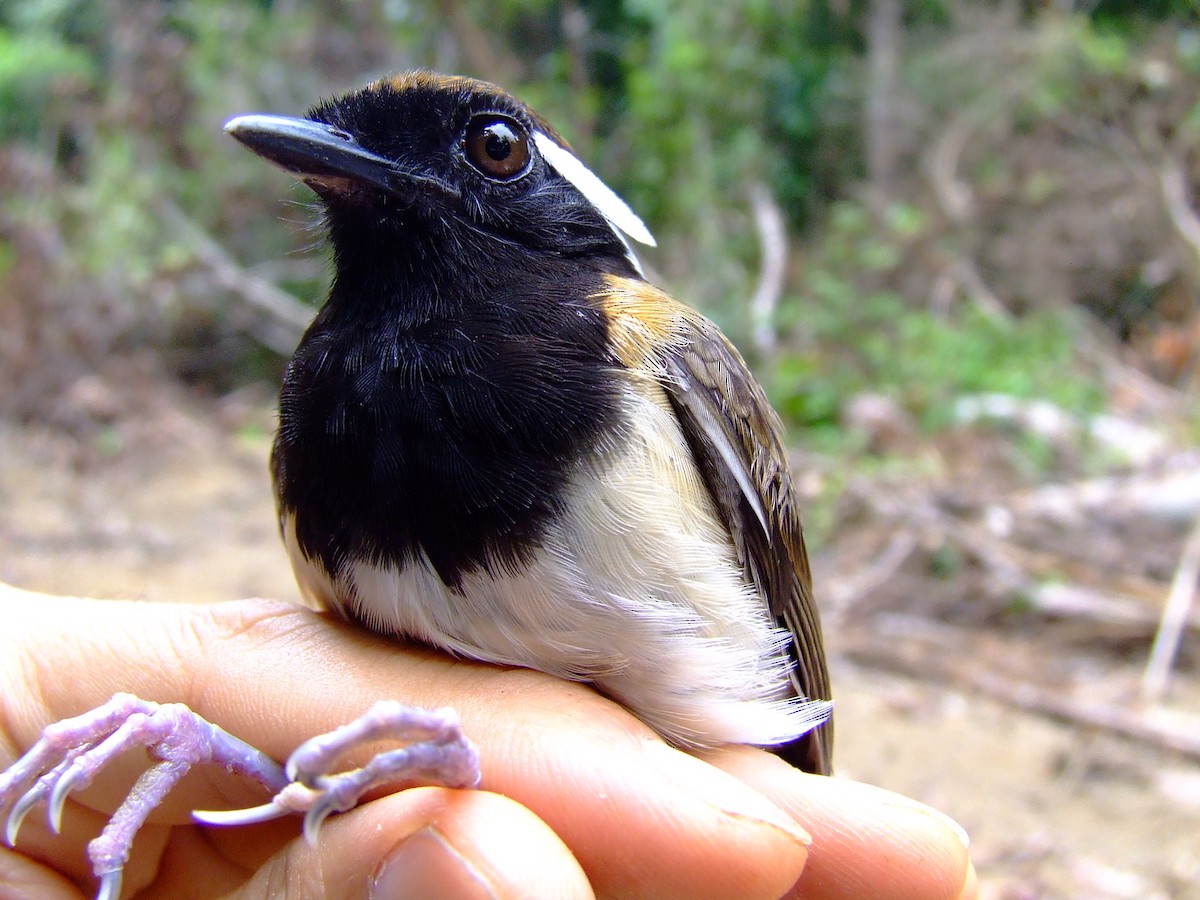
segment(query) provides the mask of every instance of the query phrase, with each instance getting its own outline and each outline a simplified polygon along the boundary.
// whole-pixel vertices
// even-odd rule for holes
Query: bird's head
[[[563,139],[538,115],[506,91],[483,81],[415,72],[377,81],[359,90],[318,104],[303,119],[260,114],[240,116],[226,123],[225,130],[251,150],[305,181],[323,201],[337,255],[365,246],[428,263],[446,253],[497,256],[510,252],[529,258],[613,257],[616,265],[639,268],[625,237],[651,245],[655,242],[641,220],[575,156]]]

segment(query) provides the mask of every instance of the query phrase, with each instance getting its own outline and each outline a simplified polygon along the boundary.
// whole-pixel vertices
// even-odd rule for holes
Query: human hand
[[[940,814],[897,795],[847,781],[803,774],[760,749],[729,747],[691,756],[668,747],[622,708],[585,687],[532,672],[471,663],[368,634],[289,604],[249,600],[208,606],[59,598],[0,586],[0,612],[7,627],[0,636],[0,769],[33,745],[45,725],[97,706],[119,690],[161,702],[180,702],[280,760],[305,739],[349,721],[378,699],[391,698],[422,707],[454,706],[482,754],[483,786],[475,792],[423,787],[388,795],[327,821],[315,849],[299,838],[295,820],[225,830],[195,824],[189,810],[250,805],[265,798],[221,771],[196,770],[171,794],[139,834],[125,877],[127,895],[346,896],[555,896],[951,898],[975,894],[965,845]],[[93,885],[84,850],[146,761],[131,753],[67,803],[61,836],[53,836],[38,809],[25,822],[16,851],[0,850],[0,884],[10,897],[77,897]]]

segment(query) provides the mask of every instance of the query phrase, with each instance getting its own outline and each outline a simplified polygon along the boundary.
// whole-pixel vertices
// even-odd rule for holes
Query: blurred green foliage
[[[64,82],[87,84],[94,74],[91,60],[79,49],[64,43],[52,34],[34,33],[18,37],[6,28],[0,31],[0,134],[6,139],[18,138],[36,142],[42,136],[40,128]]]
[[[286,0],[177,0],[167,3],[67,0],[0,0],[0,290],[0,313],[19,336],[24,377],[33,377],[32,358],[73,352],[60,372],[78,374],[124,345],[154,345],[175,372],[222,391],[276,371],[282,359],[260,312],[248,306],[228,272],[267,282],[312,305],[325,286],[310,194],[235,147],[220,131],[226,117],[248,111],[300,112],[320,97],[394,70],[422,66],[499,80],[539,108],[608,182],[630,199],[661,239],[648,261],[657,280],[716,317],[755,362],[785,417],[815,443],[835,446],[847,399],[866,390],[888,394],[930,429],[943,424],[955,397],[980,391],[1042,397],[1083,413],[1103,406],[1106,388],[1076,353],[1079,309],[1114,310],[1136,294],[1139,321],[1112,327],[1125,338],[1183,320],[1160,301],[1175,286],[1193,298],[1197,267],[1178,247],[1156,195],[1147,213],[1146,186],[1095,191],[1110,175],[1097,164],[1096,147],[1152,171],[1166,156],[1200,164],[1200,24],[1191,1],[1101,2],[1069,14],[1052,5],[912,0],[902,3],[887,105],[893,119],[883,137],[867,132],[863,111],[873,90],[871,19],[884,5],[870,0],[732,0],[716,5],[669,0],[336,0],[313,5]],[[773,313],[774,347],[753,349],[748,301],[759,281],[762,249],[750,198],[764,186],[783,214],[790,252],[784,286]],[[897,175],[886,187],[869,183],[870,141],[888,140]],[[981,304],[978,288],[947,275],[969,268],[1003,311]],[[946,204],[946,184],[969,195],[960,209]],[[1168,274],[1151,283],[1144,274],[1164,260]],[[1104,227],[1121,250],[1099,252]],[[92,328],[85,312],[109,324]]]
[[[861,205],[842,202],[831,208],[818,256],[805,275],[806,296],[783,304],[783,325],[795,335],[789,342],[800,351],[781,355],[769,376],[768,387],[782,415],[803,428],[807,441],[825,450],[837,449],[842,439],[841,416],[846,399],[867,392],[888,395],[929,431],[946,424],[955,398],[968,394],[998,393],[1046,399],[1081,413],[1100,411],[1106,399],[1101,385],[1074,356],[1073,314],[1063,310],[1036,310],[1020,318],[991,314],[976,306],[964,306],[942,314],[910,305],[896,290],[862,290],[855,281],[863,273],[887,273],[906,266],[905,244],[924,228],[921,211],[900,204],[886,210],[887,229],[880,234]]]

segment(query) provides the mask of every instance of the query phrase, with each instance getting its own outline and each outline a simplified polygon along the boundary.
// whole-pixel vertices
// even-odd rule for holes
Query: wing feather
[[[730,532],[745,570],[767,599],[771,613],[793,634],[794,643],[793,683],[799,695],[812,699],[830,699],[830,688],[821,629],[811,586],[811,575],[796,498],[782,436],[782,424],[738,352],[713,323],[694,313],[682,318],[684,332],[663,361],[666,390],[687,437],[697,465]],[[831,767],[832,721],[828,722],[776,752],[807,771],[827,774]]]

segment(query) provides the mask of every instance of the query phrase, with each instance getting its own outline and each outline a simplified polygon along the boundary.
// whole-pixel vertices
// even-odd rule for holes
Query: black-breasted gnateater
[[[410,636],[464,656],[590,682],[677,745],[765,744],[811,772],[829,769],[827,707],[829,688],[798,513],[778,420],[737,352],[711,322],[647,283],[625,239],[653,243],[643,223],[576,158],[552,127],[514,97],[489,83],[417,73],[384,80],[316,107],[305,120],[246,115],[226,129],[251,150],[303,179],[323,200],[336,266],[329,297],[295,353],[284,381],[273,465],[283,535],[306,598],[377,631]]]
[[[654,243],[642,221],[589,170],[544,120],[509,93],[489,83],[417,72],[386,79],[314,107],[304,119],[251,114],[230,120],[225,130],[249,149],[303,180],[321,198],[336,267],[328,298],[300,343],[284,378],[272,465],[283,537],[305,598],[378,632],[414,638],[463,656],[591,683],[681,748],[737,743],[768,747],[808,772],[830,772],[829,684],[799,514],[778,418],[737,352],[711,321],[647,283],[627,240]],[[355,736],[393,732],[433,740],[428,772],[450,783],[475,783],[475,758],[452,719],[396,706],[378,712]],[[43,796],[24,773],[54,762],[61,750],[36,748],[0,781],[0,809],[21,789],[9,826]],[[239,762],[241,770],[276,789],[291,778],[310,785],[328,762],[321,750],[315,763],[300,749],[284,775],[265,775],[271,761]],[[95,721],[168,709],[124,696]],[[119,852],[93,864],[119,890]],[[103,738],[89,719],[65,731],[85,743]],[[221,746],[213,754],[226,762],[246,748]],[[311,833],[329,808],[309,813]]]

